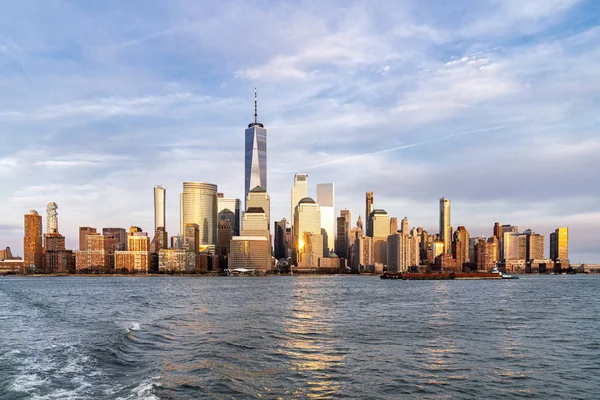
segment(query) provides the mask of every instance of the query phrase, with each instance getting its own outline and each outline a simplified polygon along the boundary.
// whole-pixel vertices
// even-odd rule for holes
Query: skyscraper
[[[249,124],[245,132],[245,186],[244,199],[246,199],[249,191],[256,186],[260,186],[267,191],[267,131],[262,123],[259,123],[257,119],[257,95],[255,88],[254,109],[254,122]]]
[[[409,223],[407,217],[404,217],[401,221],[401,232],[407,235],[409,234]]]
[[[154,231],[156,232],[157,228],[161,227],[166,229],[166,190],[160,184],[154,188]]]
[[[318,258],[323,258],[323,250],[322,246],[323,240],[321,233],[321,219],[319,206],[312,198],[306,197],[301,199],[296,208],[294,216],[293,234],[294,250],[294,263],[299,267],[318,267]]]
[[[348,258],[349,254],[348,249],[351,244],[350,232],[351,230],[351,214],[349,209],[345,209],[340,211],[340,217],[337,218],[337,228],[335,250],[336,254],[341,258]]]
[[[246,212],[251,208],[258,208],[262,209],[265,214],[266,218],[267,225],[264,229],[270,230],[270,197],[265,189],[259,186],[256,186],[249,191],[247,195],[246,202]],[[242,229],[244,229],[243,222],[242,224]]]
[[[217,185],[200,182],[184,182],[180,200],[181,200],[181,223],[180,228],[182,233],[185,232],[185,226],[189,223],[194,223],[198,225],[200,238],[197,251],[201,252],[206,251],[214,253],[217,242],[217,215],[218,204],[217,199]]]
[[[528,230],[524,232],[527,236],[527,242],[526,259],[527,261],[536,260],[540,260],[544,259],[544,236],[536,233],[531,230]]]
[[[57,215],[58,215],[57,211],[58,207],[56,203],[50,202],[47,206],[46,233],[58,233],[58,219]]]
[[[83,251],[87,250],[87,243],[86,236],[90,234],[97,233],[97,232],[96,228],[90,227],[80,227],[79,230],[79,251]]]
[[[555,230],[556,231],[550,234],[550,258],[555,261],[564,260],[568,260],[569,257],[568,252],[568,227],[562,227]]]
[[[295,208],[298,204],[300,200],[308,196],[308,174],[296,174],[294,177],[294,182],[293,186],[291,190],[291,220],[293,225],[295,218]]]
[[[374,262],[386,265],[387,263],[387,238],[389,235],[389,228],[390,224],[389,217],[386,211],[382,209],[376,209],[371,212],[369,220],[371,221],[374,253]]]
[[[459,226],[457,230],[454,233],[454,239],[455,245],[453,249],[453,255],[457,262],[458,267],[462,268],[464,264],[472,261],[470,258],[470,235],[464,226]]]
[[[42,218],[36,210],[31,210],[29,214],[25,214],[24,219],[24,265],[26,268],[33,267],[39,271],[43,268],[42,261],[43,256],[42,241]]]
[[[287,258],[287,248],[286,237],[287,221],[284,217],[281,221],[274,222],[274,257],[279,260],[283,258]]]
[[[444,253],[451,253],[451,229],[450,204],[450,200],[445,198],[441,198],[439,202],[440,206],[440,210],[439,231],[440,239],[444,244]]]
[[[323,184],[317,184],[316,188],[317,190],[317,202],[319,205],[321,213],[321,227],[327,235],[327,249],[324,249],[325,254],[329,255],[329,251],[334,251],[335,235],[335,226],[336,222],[335,217],[335,204],[334,183],[325,183]]]
[[[219,222],[225,222],[229,221],[232,226],[234,236],[240,236],[241,203],[240,199],[234,198],[228,198],[224,197],[223,193],[217,193],[218,201],[218,216]]]
[[[370,237],[374,236],[373,235],[372,228],[372,224],[370,219],[371,213],[373,210],[373,192],[366,192],[366,199],[365,197],[366,205],[366,210],[365,214],[366,222],[366,235]]]
[[[398,221],[397,217],[391,217],[390,220],[390,235],[393,235],[397,233],[398,229]]]

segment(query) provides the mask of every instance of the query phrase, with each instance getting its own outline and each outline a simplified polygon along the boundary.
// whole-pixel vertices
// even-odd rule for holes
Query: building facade
[[[58,233],[58,211],[57,213],[58,205],[54,202],[50,202],[47,206],[47,214],[46,229],[46,233]]]
[[[386,211],[382,209],[376,209],[371,212],[369,219],[372,227],[371,229],[374,251],[374,264],[380,264],[387,265],[387,238],[389,235],[389,228],[390,224],[389,217]]]
[[[262,123],[259,123],[257,117],[257,99],[255,90],[255,103],[254,122],[249,124],[245,132],[245,187],[244,198],[246,199],[249,192],[254,187],[259,186],[267,190],[267,131]]]
[[[218,228],[217,219],[218,214],[217,185],[200,182],[184,182],[181,197],[181,232],[185,232],[185,225],[189,223],[194,223],[198,225],[199,229],[199,243],[196,251],[214,253],[217,242],[217,232]]]
[[[568,227],[562,227],[555,230],[550,236],[550,258],[554,261],[567,260],[569,259],[568,248],[568,239],[569,241]]]
[[[154,188],[154,231],[157,231],[158,227],[166,228],[166,189],[159,185]]]
[[[291,191],[291,218],[292,226],[294,223],[295,209],[301,199],[308,197],[308,174],[296,174],[294,177],[294,182]]]
[[[312,198],[306,197],[301,199],[295,209],[293,231],[294,253],[293,263],[299,267],[318,267],[318,258],[322,257],[323,253],[323,237],[321,234],[321,224],[320,207]],[[320,244],[315,242],[321,240]]]
[[[231,239],[231,248],[229,260],[229,269],[236,269],[241,268],[248,269],[253,269],[268,272],[271,268],[271,260],[270,251],[271,245],[268,239],[263,236],[238,236]]]
[[[324,250],[324,256],[328,256],[330,252],[334,252],[335,242],[335,227],[336,223],[335,210],[335,187],[334,183],[323,183],[316,186],[317,197],[316,201],[319,205],[321,214],[321,222],[322,234],[327,235],[326,240],[327,246]]]
[[[43,271],[42,222],[42,218],[36,210],[31,210],[29,214],[25,214],[24,219],[24,255],[23,259],[25,268],[28,268],[39,271]]]
[[[234,236],[239,236],[241,228],[240,226],[241,216],[241,203],[240,199],[234,198],[228,198],[224,197],[223,193],[217,193],[218,211],[218,218],[219,222],[225,222],[229,221],[232,226]]]
[[[450,213],[451,205],[450,200],[446,198],[441,198],[439,201],[440,210],[439,227],[439,231],[440,239],[444,244],[444,253],[450,253],[451,251],[452,230],[451,225],[451,211]]]

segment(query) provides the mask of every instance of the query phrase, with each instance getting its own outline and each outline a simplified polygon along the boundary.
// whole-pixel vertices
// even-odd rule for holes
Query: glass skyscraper
[[[185,236],[185,230],[186,224],[198,224],[200,237],[197,251],[207,251],[214,253],[215,247],[217,243],[218,206],[217,189],[217,185],[200,182],[183,182],[183,191],[181,194],[181,231]]]
[[[248,127],[245,131],[245,186],[244,199],[246,199],[249,191],[257,186],[260,186],[267,191],[267,131],[262,123],[258,123],[257,116],[257,105],[256,88],[255,90],[255,103],[254,122],[248,125]]]

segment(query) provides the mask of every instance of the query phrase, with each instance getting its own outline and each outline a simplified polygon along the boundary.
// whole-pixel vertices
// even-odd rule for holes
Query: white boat
[[[518,276],[514,276],[509,274],[503,273],[496,267],[498,266],[494,266],[491,271],[491,273],[496,273],[500,274],[502,280],[503,279],[519,279],[519,277]]]

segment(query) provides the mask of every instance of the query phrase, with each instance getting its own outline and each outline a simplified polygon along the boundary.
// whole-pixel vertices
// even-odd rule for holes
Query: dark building
[[[103,236],[105,236],[109,242],[109,252],[120,251],[127,251],[127,231],[123,228],[103,228],[102,231]]]
[[[281,221],[274,222],[274,256],[276,260],[287,259],[288,254],[287,249],[288,245],[286,232],[287,226],[287,221],[284,217]]]
[[[218,237],[217,250],[217,254],[222,260],[226,260],[230,253],[231,246],[231,242],[233,235],[234,231],[233,224],[229,221],[219,221],[218,232],[217,239]]]

